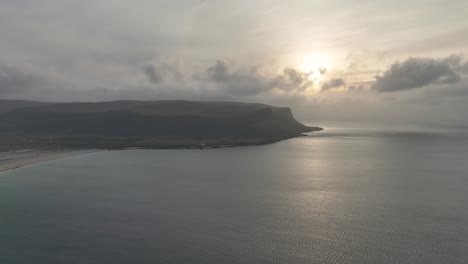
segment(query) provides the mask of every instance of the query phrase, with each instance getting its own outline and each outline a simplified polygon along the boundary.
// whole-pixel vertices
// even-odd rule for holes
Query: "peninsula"
[[[263,104],[228,102],[205,102],[174,100],[170,101],[115,101],[86,103],[82,102],[72,103],[50,103],[26,101],[0,100],[0,152],[26,149],[49,150],[76,149],[114,149],[137,148],[200,148],[267,144],[294,137],[300,136],[304,133],[322,130],[321,128],[306,126],[295,120],[289,107],[276,107]]]

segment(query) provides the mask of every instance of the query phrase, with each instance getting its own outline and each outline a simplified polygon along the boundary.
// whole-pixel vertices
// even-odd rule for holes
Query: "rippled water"
[[[468,134],[339,129],[329,129],[309,137],[298,138],[266,146],[208,150],[140,150],[101,152],[44,163],[0,174],[0,263],[281,263],[468,263]]]

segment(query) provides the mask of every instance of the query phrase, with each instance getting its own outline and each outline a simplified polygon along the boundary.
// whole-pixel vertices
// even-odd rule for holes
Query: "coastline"
[[[93,150],[68,150],[50,151],[32,150],[16,151],[4,152],[0,152],[0,173],[15,169],[32,165],[48,161],[55,160],[67,157],[80,155],[103,151],[98,149]]]
[[[213,142],[205,144],[167,144],[148,146],[131,146],[119,148],[93,149],[84,149],[78,150],[74,149],[58,150],[49,150],[29,149],[13,151],[0,152],[0,173],[48,161],[55,160],[67,157],[80,155],[103,151],[110,150],[121,150],[144,149],[211,149],[235,147],[256,146],[266,145],[275,143],[293,138],[308,136],[307,134],[299,134],[299,135],[273,140],[264,140],[255,142],[233,142],[213,143]],[[319,131],[321,130],[313,130],[313,132]]]

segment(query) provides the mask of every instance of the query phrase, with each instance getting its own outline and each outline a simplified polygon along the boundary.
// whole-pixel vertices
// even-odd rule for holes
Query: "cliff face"
[[[4,125],[0,127],[0,134],[28,138],[41,138],[46,137],[53,138],[56,144],[65,146],[100,147],[127,147],[134,146],[146,147],[194,145],[203,142],[210,142],[215,145],[230,144],[268,143],[297,136],[302,133],[320,130],[320,128],[308,127],[295,120],[290,109],[259,104],[252,104],[225,102],[156,101],[152,102],[128,101],[116,101],[97,103],[66,103],[21,107],[0,114],[0,120]],[[116,140],[121,143],[116,145]]]

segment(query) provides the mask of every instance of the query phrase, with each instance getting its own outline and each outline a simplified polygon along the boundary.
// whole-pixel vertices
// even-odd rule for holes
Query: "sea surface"
[[[149,150],[107,151],[66,158],[0,173],[0,264],[108,263],[247,263],[414,263],[468,263],[468,133],[453,130],[443,131],[422,129],[400,130],[328,127],[326,131],[265,146],[201,150]]]

